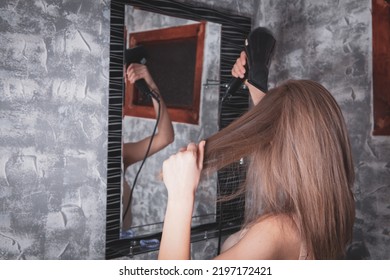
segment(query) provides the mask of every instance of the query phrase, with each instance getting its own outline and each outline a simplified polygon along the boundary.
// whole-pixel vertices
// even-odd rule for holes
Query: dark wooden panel
[[[390,135],[390,6],[389,1],[381,0],[372,0],[372,15],[373,37],[373,96],[374,118],[374,128],[373,135]]]

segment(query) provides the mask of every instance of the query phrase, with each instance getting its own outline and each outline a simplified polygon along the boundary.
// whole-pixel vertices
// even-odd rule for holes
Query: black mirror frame
[[[219,84],[221,101],[226,85],[231,79],[231,68],[244,47],[245,40],[251,29],[251,19],[243,16],[233,15],[204,7],[194,6],[169,0],[111,0],[110,37],[110,60],[109,91],[108,148],[107,169],[107,195],[106,230],[106,259],[118,258],[129,255],[132,239],[119,239],[120,228],[121,196],[121,176],[122,132],[122,113],[124,84],[123,79],[124,28],[124,19],[125,5],[133,5],[147,11],[199,21],[203,20],[221,24],[221,50],[220,79]],[[248,107],[248,92],[243,90],[238,95],[233,97],[231,101],[220,107],[220,130],[246,111]],[[228,174],[221,171],[218,175],[218,179],[220,186]],[[218,205],[217,216],[222,217],[223,205]],[[161,232],[153,235],[156,239],[161,237]],[[236,220],[242,218],[242,212],[236,218]],[[231,219],[226,225],[232,224]],[[221,193],[220,187],[217,193]]]

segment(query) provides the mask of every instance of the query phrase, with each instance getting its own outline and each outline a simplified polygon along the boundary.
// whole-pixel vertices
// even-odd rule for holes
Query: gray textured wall
[[[0,259],[104,259],[105,249],[106,176],[109,54],[109,1],[44,1],[18,1],[6,0],[0,2]]]
[[[300,0],[293,1],[275,0],[262,0],[254,21],[255,26],[262,25],[270,28],[276,36],[278,43],[270,75],[271,87],[286,79],[293,78],[313,79],[323,84],[335,96],[341,107],[347,122],[353,148],[356,175],[355,194],[357,202],[357,217],[355,229],[355,242],[360,242],[368,248],[372,259],[390,259],[390,137],[372,137],[373,122],[372,111],[372,49],[371,0],[358,1],[352,0],[335,1],[331,0],[318,1]]]

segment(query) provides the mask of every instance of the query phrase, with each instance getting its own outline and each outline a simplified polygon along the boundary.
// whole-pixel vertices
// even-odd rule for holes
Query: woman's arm
[[[242,51],[239,58],[237,58],[236,62],[233,67],[231,71],[231,73],[234,77],[243,79],[245,76],[246,69],[245,68],[246,62],[247,64],[246,57],[247,59],[246,52]],[[260,90],[249,83],[248,83],[246,79],[245,84],[248,88],[254,105],[257,105],[265,95],[265,93]]]
[[[191,225],[192,215],[196,190],[199,183],[200,175],[203,165],[203,161],[205,141],[202,141],[197,145],[191,142],[187,147],[171,157],[163,163],[163,177],[168,193],[168,200],[159,254],[158,259],[181,259],[186,260],[190,259],[190,247]]]
[[[149,156],[161,150],[174,141],[174,130],[166,106],[157,86],[151,76],[146,66],[141,64],[131,64],[127,69],[127,78],[131,84],[138,80],[144,78],[150,89],[160,97],[160,119],[158,125],[157,132],[154,137],[149,153]],[[129,143],[125,143],[123,146],[123,155],[125,168],[134,163],[143,159],[150,141],[151,135],[137,142]],[[158,114],[158,102],[152,98],[153,105],[156,115]]]

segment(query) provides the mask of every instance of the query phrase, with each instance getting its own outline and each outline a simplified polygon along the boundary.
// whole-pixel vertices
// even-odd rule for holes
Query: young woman
[[[246,178],[242,191],[246,193],[245,214],[246,218],[241,231],[233,235],[226,240],[221,254],[215,259],[337,259],[343,257],[346,246],[351,239],[355,213],[354,197],[351,190],[354,182],[354,172],[348,135],[342,113],[334,98],[325,88],[316,82],[305,80],[290,80],[264,94],[246,82],[256,106],[223,130],[198,144],[191,143],[163,163],[163,179],[168,191],[168,202],[159,255],[159,259],[190,259],[190,240],[191,218],[194,202],[194,197],[202,172],[209,172],[217,170],[244,157],[249,161]],[[231,73],[237,77],[244,73],[245,55],[241,54]]]

